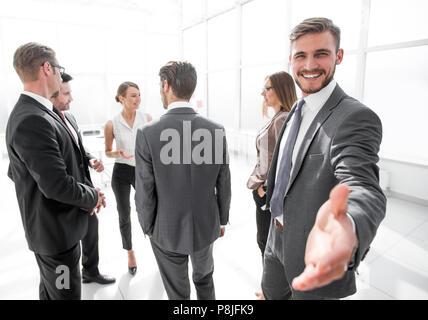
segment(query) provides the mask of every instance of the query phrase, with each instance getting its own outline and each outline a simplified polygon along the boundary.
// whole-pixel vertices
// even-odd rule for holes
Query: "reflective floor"
[[[393,198],[388,199],[387,214],[379,229],[370,252],[360,266],[357,281],[358,292],[347,299],[428,299],[428,208]],[[262,267],[262,261],[256,241],[255,209],[250,191],[245,186],[248,176],[252,170],[252,165],[244,160],[231,159],[232,185],[232,202],[230,216],[230,223],[227,227],[225,237],[216,241],[214,248],[215,269],[214,276],[217,299],[256,299],[255,292],[259,290]],[[99,266],[101,273],[116,277],[117,282],[112,285],[82,284],[82,299],[167,299],[148,238],[145,238],[139,225],[134,205],[132,211],[133,241],[138,267],[138,273],[133,277],[127,273],[127,253],[122,247],[114,196],[110,187],[105,187],[108,206],[99,213],[100,261]],[[0,181],[2,222],[0,226],[0,299],[38,299],[39,273],[34,255],[27,247],[13,185],[6,176],[7,162],[2,160],[0,167]],[[106,176],[101,177],[93,173],[94,180],[99,184],[106,181]],[[192,299],[197,298],[192,288]],[[107,169],[111,169],[111,165],[106,164]]]

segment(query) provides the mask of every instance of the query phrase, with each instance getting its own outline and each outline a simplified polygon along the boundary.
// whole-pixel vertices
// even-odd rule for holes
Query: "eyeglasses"
[[[51,66],[55,67],[59,69],[59,72],[61,76],[64,74],[65,70],[65,68],[61,66],[56,64],[49,61],[46,61],[42,63],[41,66],[42,66],[47,62],[49,62]]]
[[[274,87],[263,87],[262,90],[264,93],[267,93],[269,90],[273,88]]]

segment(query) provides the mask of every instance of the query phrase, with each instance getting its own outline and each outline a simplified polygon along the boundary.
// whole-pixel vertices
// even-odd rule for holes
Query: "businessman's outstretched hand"
[[[297,277],[292,282],[293,289],[300,291],[311,290],[328,284],[335,280],[342,278],[346,271],[351,258],[352,253],[358,242],[357,238],[352,225],[351,218],[347,215],[349,188],[344,185],[337,185],[332,190],[329,198],[321,207],[318,211],[315,224],[310,233],[307,242],[305,256],[305,270]]]

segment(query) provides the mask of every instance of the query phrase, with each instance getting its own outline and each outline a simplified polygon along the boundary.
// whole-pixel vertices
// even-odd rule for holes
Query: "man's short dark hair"
[[[292,31],[289,38],[292,43],[301,37],[307,34],[316,33],[321,33],[329,30],[335,39],[336,43],[336,51],[340,50],[340,37],[341,33],[340,28],[335,25],[330,19],[321,17],[317,17],[315,18],[310,18],[305,20],[295,27]]]
[[[197,75],[196,71],[194,67],[191,63],[187,62],[175,61],[170,61],[164,66],[160,69],[159,74],[162,83],[162,88],[165,79],[170,87],[171,86],[173,92],[176,97],[182,99],[190,99],[192,96],[196,87],[197,81]]]
[[[70,75],[64,72],[61,76],[62,80],[63,83],[67,83],[72,80],[73,80],[73,77]]]

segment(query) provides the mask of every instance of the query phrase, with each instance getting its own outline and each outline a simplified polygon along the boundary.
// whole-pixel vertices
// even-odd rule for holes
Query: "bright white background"
[[[119,84],[125,81],[135,81],[140,87],[142,95],[142,107],[150,110],[153,115],[158,115],[162,112],[159,95],[157,75],[160,67],[170,60],[180,59],[180,3],[172,0],[148,1],[112,1],[22,0],[10,1],[0,0],[0,83],[2,90],[0,96],[0,132],[4,132],[8,114],[13,107],[22,86],[12,66],[14,52],[19,45],[32,41],[48,45],[56,51],[58,60],[75,79],[72,84],[74,99],[72,110],[81,124],[103,124],[122,109],[114,100]]]
[[[424,165],[428,164],[428,148],[424,147],[428,133],[424,122],[428,115],[428,77],[427,73],[428,21],[424,15],[428,10],[428,2],[424,0],[348,0],[345,6],[342,0],[319,1],[315,0],[211,0],[111,1],[21,0],[9,1],[1,0],[0,8],[0,132],[4,132],[8,116],[22,87],[12,66],[13,53],[19,45],[29,41],[36,41],[50,46],[56,50],[59,61],[76,79],[73,83],[74,96],[73,111],[81,124],[103,124],[121,109],[114,99],[116,89],[121,82],[129,80],[139,83],[142,93],[142,107],[157,117],[163,112],[160,104],[157,73],[160,67],[169,60],[184,58],[194,63],[198,71],[199,81],[194,100],[202,113],[239,132],[256,132],[266,120],[260,117],[260,89],[267,74],[281,70],[288,70],[288,34],[292,27],[305,18],[313,16],[327,16],[342,28],[342,46],[345,51],[345,59],[337,69],[337,80],[347,93],[363,101],[381,116],[384,126],[384,138],[381,155],[386,157]]]
[[[226,126],[232,137],[231,149],[254,157],[254,135],[267,120],[261,117],[261,88],[267,75],[282,70],[289,71],[288,59],[289,45],[288,36],[291,29],[305,18],[323,16],[330,18],[342,29],[341,45],[345,52],[344,61],[336,68],[336,80],[345,91],[371,108],[380,116],[383,124],[383,140],[380,153],[383,184],[391,194],[424,204],[428,204],[428,150],[426,141],[428,137],[426,122],[428,115],[428,20],[423,16],[428,10],[428,2],[424,0],[350,0],[345,2],[340,0],[319,1],[315,0],[301,0],[203,1],[183,0],[182,32],[183,36],[183,57],[196,63],[203,82],[195,96],[197,100],[203,101],[203,113]]]
[[[0,129],[1,179],[0,190],[3,213],[9,217],[11,224],[3,223],[0,229],[3,236],[0,245],[0,277],[2,297],[36,298],[38,277],[32,256],[26,246],[12,183],[6,179],[7,155],[4,144],[4,132],[9,114],[23,88],[12,66],[13,53],[19,45],[33,40],[51,46],[57,53],[58,61],[74,78],[71,84],[74,98],[71,108],[81,127],[99,129],[122,108],[114,100],[118,85],[125,81],[134,81],[141,87],[142,109],[157,117],[164,113],[159,96],[158,69],[170,60],[185,59],[197,66],[198,83],[192,102],[200,113],[223,124],[227,129],[228,140],[232,155],[239,156],[241,162],[232,162],[233,198],[229,237],[218,244],[217,273],[220,281],[218,287],[219,297],[227,299],[250,298],[258,287],[261,265],[255,241],[255,224],[251,196],[244,184],[254,165],[256,133],[267,120],[261,117],[261,88],[267,75],[282,70],[288,71],[289,31],[298,23],[307,17],[324,16],[331,18],[342,30],[342,46],[345,51],[344,62],[337,67],[336,79],[344,90],[370,107],[380,116],[384,127],[384,137],[380,153],[381,181],[389,197],[387,217],[381,226],[358,282],[360,298],[426,298],[428,290],[427,238],[428,222],[428,157],[426,120],[428,116],[428,1],[422,0],[119,0],[0,0]],[[100,218],[101,256],[102,269],[118,278],[118,286],[105,289],[98,298],[159,298],[158,291],[151,295],[147,282],[154,281],[157,288],[162,288],[154,260],[144,261],[142,257],[150,257],[151,250],[143,239],[136,219],[134,224],[142,270],[131,288],[127,289],[126,261],[121,251],[114,200],[110,200],[112,204]],[[88,139],[85,145],[102,157],[104,145],[102,136]],[[20,280],[28,287],[20,288],[16,281],[22,274],[20,267],[29,269],[28,275]],[[108,173],[95,179],[108,185]],[[228,285],[230,281],[242,281],[232,288]],[[94,293],[87,286],[83,294]],[[106,188],[110,199],[114,199],[110,189]]]

